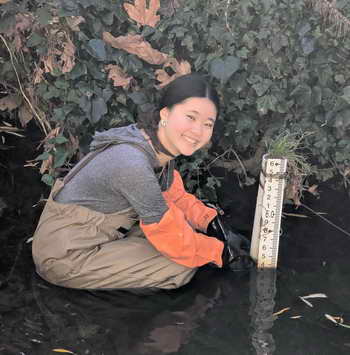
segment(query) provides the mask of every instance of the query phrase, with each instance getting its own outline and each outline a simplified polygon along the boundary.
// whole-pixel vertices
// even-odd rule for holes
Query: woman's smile
[[[211,138],[217,113],[216,108],[212,101],[206,98],[193,97],[173,106],[171,109],[167,108],[161,110],[161,119],[166,125],[160,125],[158,133],[159,138],[164,147],[175,156],[183,154],[187,156],[191,155],[197,150],[201,148],[209,142]]]

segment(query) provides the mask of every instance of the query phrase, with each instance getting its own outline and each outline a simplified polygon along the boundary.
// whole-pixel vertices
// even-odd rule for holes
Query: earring
[[[167,121],[166,120],[162,120],[161,119],[160,124],[162,127],[166,127],[167,123]]]

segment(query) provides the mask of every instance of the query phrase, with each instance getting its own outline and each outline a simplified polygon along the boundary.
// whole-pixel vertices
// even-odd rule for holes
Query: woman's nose
[[[201,136],[202,134],[202,132],[203,128],[201,123],[199,122],[194,122],[194,125],[193,123],[191,131],[197,135],[197,136]]]

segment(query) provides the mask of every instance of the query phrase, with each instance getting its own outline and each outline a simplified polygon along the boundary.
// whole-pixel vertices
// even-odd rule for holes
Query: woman
[[[198,267],[210,263],[220,267],[228,265],[240,252],[242,238],[229,232],[224,235],[220,226],[216,210],[206,206],[194,196],[185,191],[180,175],[174,168],[174,158],[181,154],[189,156],[210,142],[219,109],[219,100],[216,93],[200,75],[190,74],[176,79],[165,88],[158,110],[149,115],[147,120],[121,128],[114,128],[95,135],[91,145],[91,152],[62,180],[56,181],[38,224],[33,241],[33,256],[38,274],[48,281],[64,287],[91,289],[137,289],[141,288],[170,289],[184,285],[193,277]]]

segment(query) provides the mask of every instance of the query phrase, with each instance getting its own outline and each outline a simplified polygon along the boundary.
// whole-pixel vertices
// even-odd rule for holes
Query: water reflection
[[[40,315],[39,328],[37,334],[33,334],[32,338],[38,340],[35,355],[46,354],[54,348],[63,348],[79,354],[104,354],[123,355],[129,354],[140,355],[177,353],[181,347],[190,341],[193,331],[197,328],[209,309],[211,309],[220,295],[220,289],[216,287],[201,292],[190,287],[176,291],[155,293],[151,295],[135,294],[120,291],[92,292],[65,289],[53,286],[35,276],[32,283],[32,291],[36,305]]]
[[[274,312],[276,289],[276,270],[265,269],[261,270],[252,270],[250,276],[250,301],[251,305],[250,309],[251,323],[252,328],[251,339],[252,343],[257,355],[272,355],[276,348],[274,339],[272,333],[268,331],[273,327],[274,319],[273,312]]]

